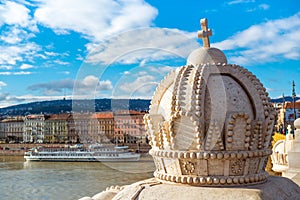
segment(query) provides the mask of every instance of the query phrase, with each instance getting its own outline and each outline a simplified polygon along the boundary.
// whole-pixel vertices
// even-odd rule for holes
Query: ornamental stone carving
[[[149,153],[153,156],[157,168],[154,174],[156,178],[166,181],[200,186],[241,185],[246,185],[264,182],[269,174],[264,171],[267,159],[271,152],[269,148],[275,116],[275,112],[270,102],[266,90],[257,78],[245,68],[237,65],[227,64],[226,56],[219,49],[211,48],[209,42],[210,30],[206,28],[199,36],[204,37],[206,46],[195,50],[188,58],[187,64],[169,73],[157,88],[151,102],[149,114],[145,116],[145,122],[152,148]],[[208,24],[204,21],[202,27]]]

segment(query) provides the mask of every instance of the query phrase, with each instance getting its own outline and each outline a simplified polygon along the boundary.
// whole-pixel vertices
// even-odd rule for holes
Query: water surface
[[[126,185],[141,180],[149,178],[153,176],[154,164],[151,158],[142,158],[141,161],[135,162],[121,162],[115,163],[87,162],[29,162],[24,161],[23,157],[17,156],[0,156],[0,186],[1,190],[0,199],[3,200],[60,200],[71,200],[78,199],[85,196],[91,196],[102,191],[107,187],[114,185]]]

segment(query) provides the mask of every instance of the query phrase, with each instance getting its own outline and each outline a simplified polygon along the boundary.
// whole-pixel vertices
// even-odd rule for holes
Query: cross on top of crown
[[[208,20],[205,18],[200,20],[200,23],[202,30],[198,31],[198,38],[202,38],[203,42],[203,46],[206,47],[210,47],[209,35],[210,36],[212,36],[212,30],[208,28]]]

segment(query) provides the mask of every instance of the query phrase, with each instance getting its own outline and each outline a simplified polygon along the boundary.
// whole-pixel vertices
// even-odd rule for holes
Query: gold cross
[[[203,42],[203,46],[206,47],[210,47],[209,35],[210,36],[212,36],[212,30],[208,28],[208,22],[206,18],[200,20],[200,23],[202,30],[198,31],[198,38],[202,38]]]

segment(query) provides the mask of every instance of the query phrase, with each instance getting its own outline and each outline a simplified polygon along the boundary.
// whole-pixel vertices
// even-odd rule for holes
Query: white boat
[[[134,153],[129,151],[128,146],[116,146],[109,144],[97,144],[95,145],[90,145],[88,149],[81,148],[77,147],[61,148],[46,148],[44,147],[34,148],[25,153],[24,158],[28,161],[56,161],[75,162],[73,161],[82,162],[94,162],[98,161],[105,162],[113,162],[134,161],[138,161],[140,157],[140,154]]]

